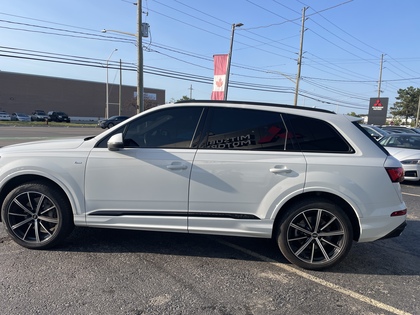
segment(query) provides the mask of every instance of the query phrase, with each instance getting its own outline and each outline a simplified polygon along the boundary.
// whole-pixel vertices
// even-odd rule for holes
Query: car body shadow
[[[261,256],[267,258],[266,262],[275,262],[292,266],[280,252],[274,240],[257,238],[220,236],[179,233],[142,231],[96,228],[76,228],[72,235],[65,240],[62,245],[53,249],[55,251],[101,253],[134,253],[212,258],[249,261],[261,261]],[[419,238],[420,222],[416,221],[409,221],[406,229],[402,235],[396,238],[380,240],[370,243],[354,243],[347,257],[335,267],[322,271],[309,271],[314,274],[331,273],[378,275],[420,275],[420,252],[418,248],[418,244],[415,240]],[[245,249],[239,251],[234,247]]]

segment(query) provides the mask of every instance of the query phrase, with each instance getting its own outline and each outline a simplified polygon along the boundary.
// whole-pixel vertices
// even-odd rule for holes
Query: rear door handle
[[[169,165],[167,165],[167,169],[172,170],[184,170],[188,168],[188,166],[184,164],[175,162]]]

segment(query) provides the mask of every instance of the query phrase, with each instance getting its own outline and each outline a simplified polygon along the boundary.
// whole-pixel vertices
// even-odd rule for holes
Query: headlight
[[[420,164],[420,159],[409,159],[411,160],[406,160],[400,162],[403,164]]]

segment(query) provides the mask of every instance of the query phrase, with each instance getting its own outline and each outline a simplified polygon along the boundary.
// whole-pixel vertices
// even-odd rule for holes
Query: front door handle
[[[293,171],[285,166],[275,166],[274,168],[270,168],[270,172],[274,173],[275,174],[289,174]]]

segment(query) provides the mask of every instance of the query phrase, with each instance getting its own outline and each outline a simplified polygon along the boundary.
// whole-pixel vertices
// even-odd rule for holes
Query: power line
[[[29,23],[24,23],[0,20],[4,24],[8,23],[17,26],[13,28],[4,27],[0,26],[2,28],[13,30],[45,34],[56,36],[64,36],[92,40],[96,40],[134,44],[137,42],[131,38],[98,34],[99,30],[90,30],[86,28],[79,27],[42,20],[27,18],[29,20],[56,25],[58,27],[51,27]],[[293,56],[278,54],[280,49],[293,54],[294,47],[281,43],[282,40],[276,40],[253,33],[252,28],[246,29],[244,27],[238,35],[241,40],[237,42],[242,45],[240,49],[253,49],[289,60],[295,60]],[[213,59],[206,55],[202,55],[172,47],[156,43],[151,41],[149,51],[183,63],[189,64],[205,70],[212,70],[210,65]],[[351,80],[355,77],[366,77],[361,74],[344,67],[342,62],[335,64],[330,60],[323,59],[316,56],[312,53],[308,52],[309,57],[305,58],[304,64],[318,70],[331,75],[337,78],[342,78],[344,82],[377,82],[374,80]],[[173,1],[196,13],[198,12],[204,16],[202,17],[196,14],[196,19],[200,24],[195,28],[201,31],[207,31],[200,26],[205,23],[214,28],[226,30],[225,26],[232,24],[212,16],[189,5],[181,3],[181,1],[175,0]],[[248,64],[244,65],[237,63],[232,63],[234,70],[233,74],[242,78],[249,78],[262,80],[273,79],[272,77],[265,77],[268,71],[264,68],[253,67]],[[176,11],[176,17],[182,13],[189,17],[189,21],[193,15],[189,12],[185,12],[158,1],[153,2]],[[148,69],[155,75],[170,76],[178,79],[178,73],[170,71],[166,72]],[[318,87],[324,90],[331,90],[342,95],[351,94],[349,92],[329,87],[321,83]],[[65,62],[79,63],[85,65],[90,63],[85,59],[73,59],[70,57],[62,59]],[[328,22],[334,25],[319,13],[350,2],[347,1],[335,6],[318,11],[307,16],[313,16],[314,22],[316,13]],[[399,66],[388,70],[398,76],[402,76],[399,71],[403,72]],[[354,54],[357,58],[365,63],[369,63],[374,64],[374,62],[366,58]],[[315,83],[310,76],[304,77],[304,82],[311,85]],[[227,39],[227,36],[222,35],[210,30],[210,33],[220,38]],[[271,89],[276,90],[276,85],[266,86],[257,86],[262,89]],[[274,0],[272,1],[298,14],[298,12]],[[181,19],[173,19],[178,22],[182,23],[190,27],[195,27],[187,23]],[[206,80],[190,74],[190,79],[207,81]],[[131,71],[137,65],[133,64],[124,65]],[[348,43],[351,47],[370,54],[349,42]],[[241,85],[249,84],[251,87],[258,87],[253,83],[239,82]],[[28,54],[27,58],[41,58],[43,57]],[[338,81],[326,79],[321,79],[325,82],[333,83]],[[65,29],[61,26],[82,30],[80,31]],[[321,69],[309,64],[311,62],[321,66]],[[288,19],[286,23],[293,24],[294,19]],[[206,62],[207,64],[194,62],[194,59]],[[259,46],[266,46],[270,49],[258,49]],[[336,33],[330,32],[326,32],[330,35],[337,37]],[[62,60],[54,56],[54,62],[58,62]],[[219,26],[220,23],[211,23],[215,21],[222,22],[224,26]],[[250,45],[250,41],[258,43],[257,45]],[[326,29],[318,23],[313,23],[320,26],[324,30]],[[350,50],[343,50],[347,53],[352,54]],[[15,17],[26,18],[21,16],[7,15]],[[172,18],[167,15],[162,15],[166,18]],[[382,82],[392,82],[387,79]],[[247,2],[255,5],[251,0]],[[252,75],[251,71],[257,74],[257,75]],[[349,36],[352,37],[350,33],[345,33]],[[394,67],[399,62],[394,62]],[[328,96],[323,96],[326,101]],[[277,23],[278,26],[285,23]],[[331,72],[325,71],[330,68]],[[253,38],[254,35],[260,39]],[[214,19],[214,21],[209,20],[209,18]],[[336,42],[335,38],[332,42]],[[291,49],[283,49],[287,47]],[[257,73],[261,73],[260,77]],[[281,18],[286,18],[276,15]]]
[[[0,56],[3,57],[39,61],[64,64],[82,66],[94,67],[101,68],[105,68],[105,60],[92,58],[81,57],[69,55],[48,53],[36,53],[36,51],[26,50],[22,52],[16,51],[16,48],[11,48],[12,52],[7,52],[4,48],[6,47],[0,47]],[[173,71],[154,67],[145,66],[144,73],[176,79],[202,83],[203,84],[211,85],[213,78],[186,73]],[[293,94],[294,92],[294,88],[270,85],[266,85],[237,81],[231,81],[231,87],[233,88],[267,92]],[[122,70],[127,71],[137,71],[137,68],[135,64],[123,63]],[[110,61],[109,64],[109,69],[120,69],[119,63]],[[328,98],[321,96],[316,95],[319,102],[328,103]],[[301,94],[306,97],[311,97],[311,93]],[[340,106],[347,106],[346,102],[342,102]],[[353,104],[348,104],[349,106],[353,106]]]

